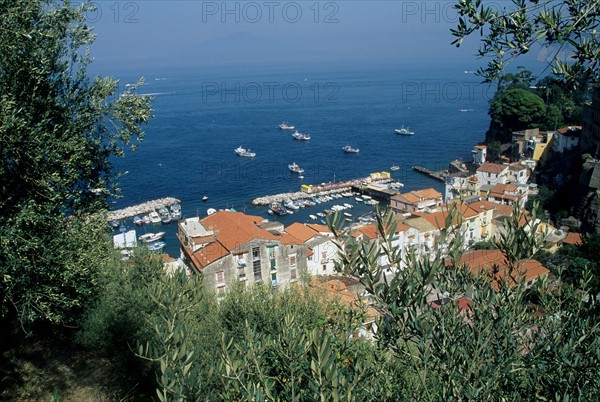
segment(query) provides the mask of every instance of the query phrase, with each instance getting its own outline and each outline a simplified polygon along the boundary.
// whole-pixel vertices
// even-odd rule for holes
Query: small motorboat
[[[355,200],[358,202],[363,202],[363,199],[360,197],[355,197]]]
[[[207,201],[208,200],[208,196],[206,195],[205,194],[202,198],[202,201]]]
[[[155,242],[161,239],[165,236],[165,232],[159,232],[157,233],[147,233],[138,237],[138,241],[139,240],[146,243],[150,243]]]
[[[392,171],[396,171],[400,169],[400,167],[396,165],[394,165],[390,167],[391,172]]]
[[[355,148],[351,147],[353,146],[347,145],[342,148],[345,153],[359,153],[360,150],[357,148]]]
[[[121,223],[119,220],[115,219],[111,221],[111,226],[115,229],[119,228],[119,227]]]
[[[414,135],[415,133],[407,127],[402,126],[401,128],[398,128],[394,130],[396,134],[403,135]]]
[[[182,216],[181,207],[179,204],[175,204],[170,207],[170,213],[172,220],[177,220],[181,219]]]
[[[144,220],[139,216],[135,216],[133,219],[133,223],[138,226],[142,226],[144,224]]]
[[[349,218],[352,218],[352,214],[347,212],[344,212],[344,215]]]
[[[313,214],[309,215],[309,218],[312,220],[317,220],[317,216],[315,215],[311,215]]]
[[[250,149],[246,149],[241,146],[240,146],[234,150],[237,155],[243,157],[250,157],[252,158],[256,156],[256,153],[252,152],[251,151]]]
[[[288,124],[284,122],[279,125],[278,126],[279,129],[284,130],[291,130],[295,129],[295,127],[291,125],[288,125]]]
[[[158,242],[151,243],[148,245],[148,249],[151,251],[159,251],[167,244],[163,241]]]
[[[309,134],[305,134],[301,133],[296,130],[292,135],[292,137],[296,140],[303,141],[307,141],[311,139],[311,137]]]
[[[300,167],[297,163],[293,162],[294,163],[288,164],[288,168],[291,172],[300,174],[304,173],[304,169]]]
[[[155,211],[154,211],[149,214],[149,218],[151,222],[152,223],[154,224],[161,223],[161,218],[159,214]]]
[[[151,222],[150,217],[148,215],[144,215],[146,216],[143,216],[143,220],[144,224],[150,224]]]
[[[209,216],[217,212],[217,210],[213,208],[209,208],[208,210],[207,208],[207,215]]]

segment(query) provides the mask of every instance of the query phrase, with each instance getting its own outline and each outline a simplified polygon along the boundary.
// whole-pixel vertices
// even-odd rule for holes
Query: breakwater
[[[418,172],[428,176],[436,180],[443,182],[445,182],[446,176],[447,176],[447,172],[442,170],[440,171],[435,171],[419,166],[413,166],[412,169]]]
[[[119,220],[132,217],[139,215],[144,215],[156,210],[162,207],[170,207],[171,205],[180,204],[180,200],[170,197],[163,198],[149,201],[139,204],[121,209],[108,212],[107,217],[108,220],[111,221],[115,219]]]

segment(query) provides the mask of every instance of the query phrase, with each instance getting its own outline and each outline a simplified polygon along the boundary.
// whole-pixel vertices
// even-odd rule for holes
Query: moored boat
[[[391,171],[396,171],[400,169],[400,167],[396,165],[392,165],[390,168]]]
[[[151,243],[157,241],[161,239],[165,236],[165,232],[159,232],[157,233],[147,233],[138,237],[138,241],[139,240],[146,243]]]
[[[150,221],[154,224],[161,223],[161,218],[159,214],[155,211],[153,211],[149,214]]]
[[[351,147],[353,146],[347,145],[342,148],[345,153],[359,153],[360,150],[357,148],[355,148]]]
[[[163,241],[158,242],[151,243],[148,245],[148,249],[151,251],[159,251],[167,244]]]
[[[133,219],[133,223],[138,226],[142,226],[144,223],[143,219],[139,216],[135,216]]]

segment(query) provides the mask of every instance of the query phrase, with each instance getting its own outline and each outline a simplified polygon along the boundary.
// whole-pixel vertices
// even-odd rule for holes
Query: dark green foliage
[[[530,128],[539,127],[544,118],[546,111],[546,106],[541,98],[525,89],[518,88],[514,88],[503,92],[498,92],[491,102],[489,113],[494,123],[500,127],[511,131],[515,131]]]
[[[488,160],[493,162],[498,161],[501,155],[501,143],[497,140],[492,140],[487,146],[488,155],[487,158]]]
[[[94,297],[100,267],[108,257],[105,230],[92,214],[106,206],[106,196],[111,190],[111,167],[109,157],[122,154],[122,148],[144,137],[140,125],[146,123],[152,114],[147,98],[128,93],[121,97],[116,96],[117,83],[114,79],[89,78],[85,69],[91,59],[83,49],[93,41],[91,29],[84,24],[85,8],[75,9],[67,3],[48,1],[16,0],[0,2],[0,144],[0,217],[0,299],[2,316],[18,318],[24,326],[37,322],[74,325],[86,303]]]
[[[555,273],[560,274],[562,279],[576,287],[581,287],[584,283],[592,295],[596,295],[600,294],[600,235],[596,234],[589,234],[584,236],[580,245],[566,245],[561,248],[549,262],[549,267],[554,269]]]

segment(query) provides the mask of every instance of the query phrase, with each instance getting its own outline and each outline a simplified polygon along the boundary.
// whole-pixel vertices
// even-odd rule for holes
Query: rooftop
[[[488,173],[499,174],[509,167],[507,165],[492,163],[486,162],[477,169],[478,172],[483,172]]]

